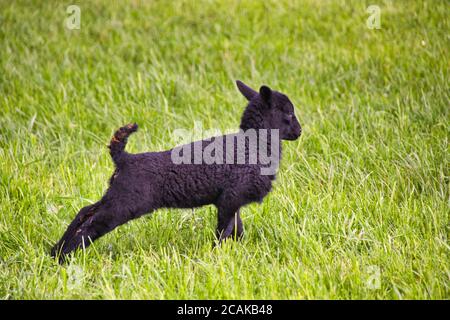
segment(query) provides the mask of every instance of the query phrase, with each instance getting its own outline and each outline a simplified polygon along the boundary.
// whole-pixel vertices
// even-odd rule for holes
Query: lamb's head
[[[302,129],[294,113],[294,106],[287,96],[281,93],[271,89],[265,85],[261,86],[259,92],[254,90],[238,80],[236,83],[239,90],[249,102],[242,117],[240,127],[242,130],[255,129],[279,129],[280,138],[284,140],[296,140],[301,134]]]

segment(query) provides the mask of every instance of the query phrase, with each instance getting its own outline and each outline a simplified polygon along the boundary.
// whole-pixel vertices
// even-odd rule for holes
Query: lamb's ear
[[[271,99],[272,94],[272,90],[267,86],[264,85],[260,87],[259,93],[262,99],[267,103],[269,103]]]
[[[257,92],[243,83],[242,81],[238,80],[237,79],[236,84],[239,90],[245,98],[249,101],[258,94]]]

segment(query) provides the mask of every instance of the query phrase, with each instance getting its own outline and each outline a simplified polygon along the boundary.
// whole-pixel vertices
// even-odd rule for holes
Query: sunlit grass
[[[66,3],[53,1],[0,1],[0,297],[7,299],[62,298],[247,299],[450,298],[449,243],[449,36],[448,3],[444,1],[379,1],[381,12],[381,30],[371,30],[366,27],[368,1],[130,1],[81,1],[81,30],[65,29]],[[238,78],[255,87],[264,83],[289,95],[304,130],[300,141],[284,143],[282,167],[273,192],[259,205],[251,205],[241,210],[246,233],[243,241],[212,249],[216,218],[213,206],[190,210],[163,210],[123,226],[98,241],[86,251],[78,251],[69,263],[60,267],[48,254],[78,210],[101,197],[113,168],[106,146],[114,129],[135,120],[142,129],[131,138],[127,148],[131,152],[156,151],[173,147],[170,133],[177,128],[192,128],[200,120],[204,128],[236,129],[245,103],[233,84]],[[374,270],[379,272],[379,286],[373,284]]]

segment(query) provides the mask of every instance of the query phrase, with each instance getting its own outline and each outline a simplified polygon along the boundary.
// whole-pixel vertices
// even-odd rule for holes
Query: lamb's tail
[[[122,127],[114,133],[109,146],[111,156],[113,160],[116,165],[120,163],[123,158],[127,153],[125,151],[125,147],[129,136],[138,129],[138,124],[134,123]]]

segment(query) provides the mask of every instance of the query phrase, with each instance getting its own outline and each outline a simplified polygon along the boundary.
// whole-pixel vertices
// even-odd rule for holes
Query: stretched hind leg
[[[60,255],[60,261],[64,261],[65,256],[71,252],[81,247],[87,247],[95,240],[119,226],[138,216],[130,212],[130,210],[110,201],[101,201],[93,205],[82,208],[70,225],[59,242],[53,247],[51,254],[54,256]]]
[[[100,205],[98,201],[97,203],[83,207],[76,216],[73,220],[68,227],[60,240],[54,246],[51,251],[51,256],[55,257],[60,253],[63,245],[68,242],[73,236],[78,228],[89,218],[95,213]]]

